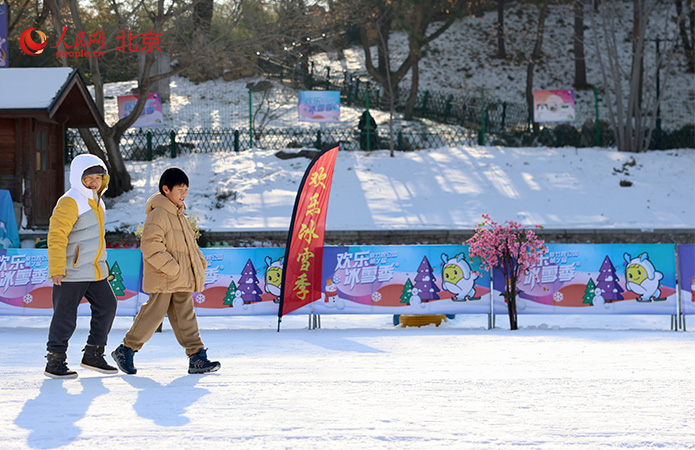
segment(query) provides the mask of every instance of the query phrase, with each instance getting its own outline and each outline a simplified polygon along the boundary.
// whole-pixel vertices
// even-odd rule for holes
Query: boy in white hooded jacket
[[[77,373],[69,369],[66,362],[68,342],[76,327],[78,306],[84,296],[90,304],[91,310],[90,330],[80,366],[108,374],[118,373],[118,369],[106,363],[103,357],[104,349],[117,310],[117,300],[107,279],[109,272],[106,261],[103,194],[107,189],[109,178],[105,165],[102,160],[92,154],[82,154],[73,159],[70,170],[70,189],[58,200],[50,219],[48,238],[49,276],[53,282],[52,302],[54,310],[48,337],[45,375],[51,378],[77,378]]]

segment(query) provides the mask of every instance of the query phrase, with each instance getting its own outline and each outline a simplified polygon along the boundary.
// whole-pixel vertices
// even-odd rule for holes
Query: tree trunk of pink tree
[[[517,330],[518,328],[517,316],[516,293],[516,281],[517,281],[513,275],[511,275],[505,278],[505,291],[504,295],[507,300],[507,304],[510,323],[510,330]]]

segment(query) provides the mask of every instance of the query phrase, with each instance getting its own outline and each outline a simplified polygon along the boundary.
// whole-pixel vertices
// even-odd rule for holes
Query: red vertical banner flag
[[[298,309],[320,298],[325,225],[327,211],[335,163],[339,146],[323,149],[310,163],[299,187],[291,220],[283,265],[282,285],[278,315],[278,331],[282,316]]]

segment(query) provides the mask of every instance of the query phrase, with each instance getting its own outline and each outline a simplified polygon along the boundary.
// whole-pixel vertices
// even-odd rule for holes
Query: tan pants
[[[193,355],[205,347],[200,337],[197,319],[193,305],[192,293],[188,292],[178,292],[176,293],[158,293],[150,294],[148,301],[142,305],[130,329],[126,334],[122,344],[136,351],[141,349],[146,342],[151,338],[167,314],[176,338],[180,345],[185,348],[187,357]]]

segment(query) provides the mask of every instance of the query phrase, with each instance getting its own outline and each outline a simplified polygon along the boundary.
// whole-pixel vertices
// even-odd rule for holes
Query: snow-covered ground
[[[43,356],[48,317],[0,317],[1,364],[0,389],[0,446],[4,449],[161,449],[194,448],[293,449],[487,449],[530,448],[535,449],[694,448],[695,434],[692,419],[695,408],[694,357],[695,333],[669,331],[669,317],[520,317],[521,329],[513,332],[505,328],[504,317],[497,319],[501,328],[487,330],[485,316],[461,316],[438,327],[393,328],[390,316],[323,316],[322,329],[308,331],[306,317],[286,316],[278,334],[275,317],[201,317],[202,336],[211,357],[220,361],[223,369],[213,375],[187,375],[187,361],[166,321],[163,333],[155,335],[136,356],[137,375],[105,376],[79,368],[80,350],[87,336],[87,318],[81,318],[69,352],[69,362],[79,373],[78,380],[53,380],[43,377]],[[116,347],[132,320],[118,317],[110,336],[110,348]]]

